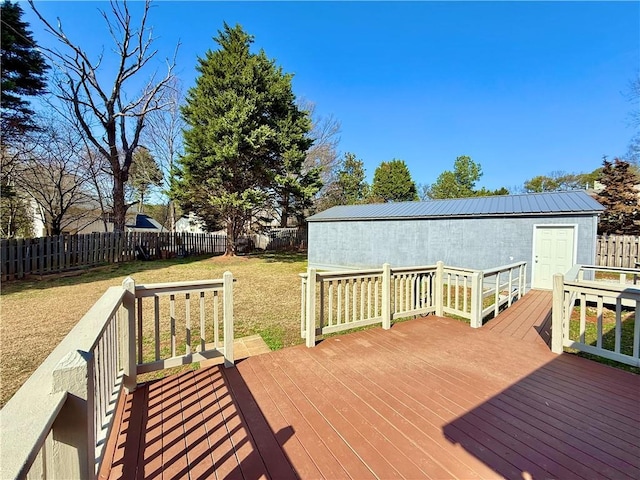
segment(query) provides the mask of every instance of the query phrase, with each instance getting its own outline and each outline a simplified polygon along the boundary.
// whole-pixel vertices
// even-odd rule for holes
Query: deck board
[[[502,312],[496,317],[487,322],[483,327],[498,334],[533,342],[539,342],[549,346],[551,339],[551,320],[552,292],[543,290],[532,290],[515,302],[507,309]]]
[[[311,349],[299,346],[248,358],[230,370],[216,365],[147,384],[123,399],[119,408],[120,422],[110,440],[101,478],[216,478],[414,478],[491,479],[495,478],[640,479],[640,376],[567,354],[553,355],[537,333],[535,339],[527,338],[532,329],[545,320],[531,318],[509,321],[508,310],[479,330],[458,321],[433,316],[402,322],[387,331],[377,328],[329,338]],[[547,307],[543,295],[531,307],[539,313]],[[513,305],[524,304],[525,297]]]

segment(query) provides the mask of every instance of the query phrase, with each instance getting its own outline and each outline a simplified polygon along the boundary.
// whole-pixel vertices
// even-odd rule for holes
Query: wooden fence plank
[[[64,245],[64,235],[57,235],[57,248],[58,266],[57,270],[62,271],[68,268],[65,261],[66,257]]]
[[[16,246],[17,273],[18,278],[24,278],[24,239],[17,239]]]
[[[610,235],[604,235],[597,238],[596,253],[595,262],[597,266],[605,266],[616,267],[635,268],[636,263],[640,261],[639,257],[640,237],[636,236]]]

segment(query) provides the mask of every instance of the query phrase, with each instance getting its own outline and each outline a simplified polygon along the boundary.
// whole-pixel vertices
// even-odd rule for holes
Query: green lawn
[[[635,318],[635,310],[623,309],[622,316],[620,352],[627,355],[632,355],[633,351],[633,345]],[[615,311],[604,307],[603,311],[602,344],[602,348],[613,352],[615,348]],[[596,320],[597,310],[593,307],[587,305],[584,338],[585,344],[596,346],[597,340],[597,325]],[[638,374],[640,374],[640,368],[635,367],[594,355],[576,350],[577,349],[564,349],[571,353]],[[572,313],[569,329],[569,335],[572,340],[580,342],[580,306],[576,306]]]
[[[300,279],[298,275],[306,270],[306,254],[284,253],[280,254],[264,254],[231,258],[221,257],[195,257],[147,262],[140,261],[96,268],[72,275],[3,283],[1,294],[2,321],[0,325],[0,350],[2,357],[0,364],[0,406],[5,403],[104,292],[109,286],[120,285],[127,276],[132,276],[137,283],[151,283],[220,278],[226,270],[232,272],[236,281],[234,285],[234,317],[236,338],[259,333],[271,349],[276,349],[302,343],[299,333],[300,311]]]

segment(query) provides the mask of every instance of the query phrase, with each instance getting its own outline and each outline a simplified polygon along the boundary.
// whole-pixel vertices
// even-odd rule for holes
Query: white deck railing
[[[520,262],[508,265],[489,270],[482,271],[482,278],[481,291],[483,291],[483,306],[481,315],[483,320],[491,315],[497,316],[501,308],[505,307],[510,307],[514,300],[521,298],[525,294],[526,278],[526,262]]]
[[[314,346],[316,336],[380,323],[384,329],[390,328],[391,320],[418,315],[434,314],[441,316],[446,313],[469,319],[472,327],[476,328],[482,325],[483,319],[524,295],[526,280],[526,263],[522,262],[486,271],[447,267],[441,262],[431,266],[393,268],[387,263],[380,269],[320,272],[310,268],[306,274],[301,274],[301,336],[306,339],[307,346]],[[306,319],[315,319],[311,323]]]
[[[169,284],[138,285],[129,277],[121,287],[110,287],[0,411],[0,473],[2,478],[95,478],[102,460],[103,451],[113,423],[113,416],[121,394],[136,389],[136,374],[223,355],[227,366],[233,365],[233,278],[227,271],[223,279],[200,282],[185,282]],[[195,292],[199,301],[200,311],[196,345],[191,344],[190,296]],[[184,295],[184,316],[176,313],[176,296]],[[154,299],[153,314],[146,311],[142,299],[149,297]],[[160,299],[165,296],[169,299],[169,318],[165,321],[166,312],[161,306]],[[184,319],[184,335],[177,335],[176,328],[178,316]],[[148,349],[156,356],[151,362],[143,363]],[[145,326],[145,318],[155,318],[155,328]],[[212,308],[207,308],[206,293],[213,294]],[[166,340],[170,345],[169,351],[158,347]],[[206,310],[213,312],[213,321],[207,322]],[[179,352],[179,339],[184,339],[184,353]],[[218,321],[222,321],[223,339],[219,335]],[[153,340],[148,340],[148,330],[153,332]],[[168,333],[161,328],[168,325]],[[165,355],[158,359],[158,351]]]
[[[567,347],[630,365],[640,367],[640,287],[637,283],[640,269],[635,269],[578,265],[565,275],[555,275],[553,291],[552,336],[552,352],[561,353]],[[615,279],[597,279],[595,274],[600,271],[613,273],[619,277]],[[606,332],[605,311],[614,315],[614,325]],[[632,333],[627,337],[631,338],[631,344],[623,344],[623,328]],[[572,321],[572,315],[579,306],[579,318]],[[589,335],[587,327],[590,323],[596,331]],[[613,336],[612,341],[605,341],[606,335]],[[630,322],[627,326],[624,317]],[[589,309],[593,315],[587,315]]]
[[[188,364],[222,356],[228,361],[233,358],[233,337],[232,324],[224,319],[233,319],[233,276],[227,271],[222,279],[204,281],[135,285],[134,290],[137,303],[137,373],[145,373]]]

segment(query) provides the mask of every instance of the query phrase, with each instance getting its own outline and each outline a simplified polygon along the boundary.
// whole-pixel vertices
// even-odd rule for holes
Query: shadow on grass
[[[25,279],[3,282],[1,295],[5,295],[30,290],[42,290],[56,287],[80,285],[97,281],[109,280],[136,274],[142,272],[165,268],[176,265],[184,265],[212,258],[212,255],[204,255],[162,260],[155,260],[143,261],[137,260],[82,269],[41,276],[33,275]]]
[[[251,258],[258,258],[263,260],[268,263],[298,263],[307,261],[307,252],[291,251],[280,251],[278,252],[253,252],[246,257]]]

